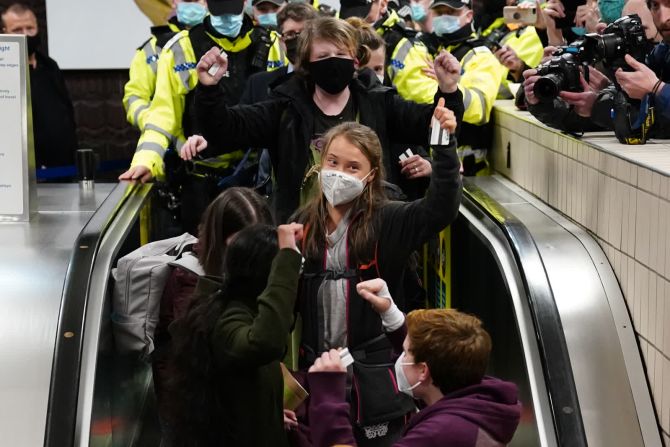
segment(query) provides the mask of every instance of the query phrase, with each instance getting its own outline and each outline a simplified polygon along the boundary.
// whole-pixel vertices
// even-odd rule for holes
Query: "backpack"
[[[180,236],[149,243],[120,258],[112,272],[114,283],[111,318],[115,342],[118,352],[122,354],[139,354],[141,359],[148,359],[154,348],[154,333],[159,320],[160,305],[165,285],[173,267],[179,266],[201,276],[204,272],[197,259],[190,251],[198,239],[186,232]]]

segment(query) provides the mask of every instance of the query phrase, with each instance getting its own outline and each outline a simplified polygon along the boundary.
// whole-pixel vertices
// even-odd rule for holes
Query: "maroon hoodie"
[[[437,402],[423,409],[410,420],[401,439],[395,443],[393,447],[496,447],[506,445],[512,438],[519,422],[521,407],[517,397],[518,392],[515,384],[486,376],[479,384],[461,389],[445,396]],[[309,414],[313,447],[328,447],[338,444],[356,446],[349,420],[349,405],[344,401],[346,373],[310,373],[308,377],[311,392]]]

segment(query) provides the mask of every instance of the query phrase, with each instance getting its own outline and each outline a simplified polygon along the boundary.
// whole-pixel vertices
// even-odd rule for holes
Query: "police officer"
[[[498,12],[499,16],[486,28],[480,34],[486,45],[492,50],[499,61],[505,68],[498,96],[499,99],[509,99],[513,97],[509,87],[509,82],[519,82],[523,80],[522,74],[524,70],[535,67],[539,64],[543,54],[543,46],[534,26],[524,26],[517,24],[507,24],[502,16],[502,8]],[[517,7],[529,9],[537,7],[535,2],[526,2],[521,2]],[[513,6],[517,4],[517,0],[507,0],[507,6]]]
[[[151,27],[151,37],[138,48],[131,63],[129,73],[129,81],[125,84],[123,102],[128,122],[139,130],[143,130],[146,117],[155,89],[156,77],[159,55],[162,48],[177,32],[188,29],[201,23],[208,14],[206,0],[173,0],[172,8],[172,16],[165,25]]]
[[[278,25],[277,14],[279,12],[280,8],[284,6],[286,0],[253,0],[252,4],[253,8],[252,9],[255,23],[260,26],[264,27],[271,30],[277,30]]]
[[[276,32],[254,26],[250,18],[243,13],[245,0],[209,0],[209,7],[211,15],[205,18],[202,24],[176,34],[164,47],[159,60],[155,94],[130,169],[120,176],[119,180],[140,180],[144,182],[156,177],[163,177],[165,173],[163,158],[169,147],[178,150],[182,145],[186,136],[199,133],[197,123],[190,111],[191,93],[197,83],[196,64],[200,57],[215,45],[229,54],[227,74],[219,85],[224,92],[228,105],[237,104],[243,89],[246,78],[254,72],[277,69],[286,63]],[[181,189],[182,201],[182,222],[184,229],[194,231],[201,212],[207,205],[211,196],[218,192],[203,182],[210,176],[230,167],[231,162],[240,158],[242,154],[238,150],[213,160],[196,164],[193,174],[177,181],[185,183]]]
[[[434,0],[431,4],[433,33],[420,33],[418,39],[425,49],[429,61],[444,48],[451,53],[459,60],[462,67],[462,74],[458,88],[463,92],[465,109],[459,141],[459,153],[463,162],[464,174],[469,175],[484,173],[487,168],[486,153],[491,141],[491,126],[488,125],[492,108],[497,95],[505,70],[493,54],[473,32],[473,12],[470,8],[470,0]],[[437,85],[431,74],[425,58],[422,63],[416,55],[411,59],[403,59],[401,55],[393,60],[391,70],[396,69],[394,84],[401,95],[425,103],[429,101],[428,97],[434,95]],[[429,74],[421,77],[420,71]],[[421,48],[420,44],[414,47]]]

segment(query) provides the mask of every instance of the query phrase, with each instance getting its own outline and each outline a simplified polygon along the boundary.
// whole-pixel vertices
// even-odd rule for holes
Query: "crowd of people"
[[[341,0],[338,11],[315,2],[274,0],[173,0],[173,14],[136,50],[123,100],[129,122],[142,132],[131,165],[119,180],[162,181],[181,229],[200,237],[194,249],[203,274],[173,267],[163,295],[152,358],[164,446],[503,446],[512,440],[522,412],[515,384],[486,375],[492,342],[478,318],[449,309],[425,309],[416,272],[416,252],[457,217],[463,176],[486,175],[492,138],[491,112],[496,99],[511,99],[547,125],[566,131],[612,130],[620,141],[631,145],[666,136],[670,114],[670,87],[666,83],[670,36],[670,0],[546,0]],[[31,11],[20,4],[2,12],[3,31],[27,34],[31,59],[31,82],[39,83],[40,71],[58,67],[35,48],[37,24]],[[310,396],[296,408],[285,408],[286,359],[290,375]],[[295,358],[287,359],[287,339],[299,342]],[[345,347],[354,363],[343,364]],[[432,136],[447,133],[446,141]]]
[[[478,318],[450,309],[425,309],[415,280],[416,251],[455,219],[460,201],[462,175],[486,175],[492,135],[491,112],[495,99],[511,99],[549,125],[572,132],[612,128],[623,143],[643,142],[649,136],[662,136],[669,91],[663,80],[667,45],[653,43],[665,36],[667,7],[661,2],[622,1],[540,2],[448,0],[342,0],[337,18],[330,9],[304,2],[226,0],[190,2],[175,0],[175,17],[138,50],[124,98],[129,121],[143,131],[131,166],[121,180],[178,179],[183,229],[200,234],[196,250],[207,275],[201,277],[174,267],[165,294],[153,369],[165,445],[336,446],[502,446],[512,441],[522,412],[515,384],[486,375],[492,342]],[[296,381],[309,395],[299,406],[286,408],[286,383]],[[448,143],[430,138],[433,126],[449,133]],[[290,337],[299,343],[294,358],[287,354]],[[239,172],[250,167],[254,175],[244,178]]]

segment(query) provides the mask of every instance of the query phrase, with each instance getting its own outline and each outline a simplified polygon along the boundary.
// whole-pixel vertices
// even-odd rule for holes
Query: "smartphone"
[[[527,8],[521,8],[517,6],[507,6],[503,8],[503,16],[505,23],[511,24],[515,24],[534,25],[537,20],[537,7]]]

